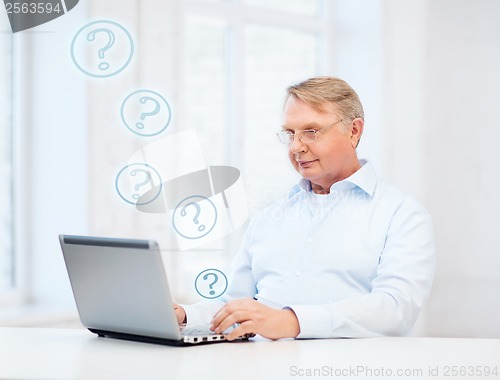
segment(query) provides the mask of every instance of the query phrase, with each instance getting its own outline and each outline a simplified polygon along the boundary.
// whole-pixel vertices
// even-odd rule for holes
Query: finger
[[[237,339],[247,334],[253,334],[254,332],[254,326],[255,328],[253,321],[245,321],[232,330],[226,337],[227,340],[230,341]]]
[[[214,331],[217,333],[222,333],[232,326],[236,323],[244,321],[246,319],[243,319],[239,312],[232,312],[234,313],[229,314],[223,319],[220,321],[218,325],[214,325]]]
[[[212,322],[211,330],[215,332],[218,328],[218,331],[222,332],[224,331],[235,323],[244,321],[248,319],[246,316],[250,314],[250,309],[248,306],[248,300],[236,300],[227,303],[221,308],[215,316]]]
[[[186,315],[185,309],[175,303],[174,305],[174,309],[178,323],[180,324],[184,322]]]
[[[229,317],[236,313],[240,308],[240,303],[237,301],[232,301],[228,303],[227,303],[217,312],[212,321],[212,325],[213,329],[214,330],[221,325],[221,323]],[[232,325],[233,323],[238,322],[236,319],[235,321],[229,324],[230,325],[225,324],[225,328],[226,328]]]
[[[211,323],[210,329],[213,331],[215,331],[215,330],[220,324],[229,314],[229,312],[225,306],[224,306],[217,312],[213,319]]]

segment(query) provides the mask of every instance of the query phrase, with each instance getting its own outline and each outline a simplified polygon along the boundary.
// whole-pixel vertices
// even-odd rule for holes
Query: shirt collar
[[[360,159],[361,168],[344,180],[335,183],[330,187],[330,192],[335,189],[345,189],[354,187],[358,187],[370,196],[373,196],[377,182],[376,174],[372,164],[368,161],[364,159]],[[308,192],[312,190],[310,181],[302,177],[292,188],[289,194],[289,198],[301,191],[304,191]]]

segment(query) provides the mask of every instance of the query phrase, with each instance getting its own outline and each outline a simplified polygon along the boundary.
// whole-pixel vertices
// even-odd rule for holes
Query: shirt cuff
[[[329,306],[323,305],[290,305],[283,308],[292,310],[295,314],[299,322],[300,332],[295,339],[318,338],[324,338],[328,337],[331,331],[332,321],[331,311]]]
[[[187,323],[192,326],[205,325],[210,324],[212,320],[215,313],[220,309],[221,305],[215,302],[211,303],[200,302],[200,303],[193,304],[189,305],[179,304],[185,311],[186,315]]]

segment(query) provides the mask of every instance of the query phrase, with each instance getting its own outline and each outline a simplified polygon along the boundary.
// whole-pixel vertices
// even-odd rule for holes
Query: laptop
[[[59,238],[73,293],[81,322],[87,329],[101,337],[107,337],[171,345],[194,345],[224,341],[227,331],[222,334],[216,334],[209,330],[208,326],[190,328],[178,325],[158,243],[151,240],[124,239],[67,235],[60,235]]]

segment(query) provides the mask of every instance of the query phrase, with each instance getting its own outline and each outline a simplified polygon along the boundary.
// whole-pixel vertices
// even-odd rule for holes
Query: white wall
[[[382,0],[383,34],[383,97],[384,109],[381,130],[381,149],[385,152],[384,171],[387,179],[416,196],[428,209],[434,217],[438,252],[438,269],[432,294],[418,333],[443,336],[500,337],[498,314],[500,310],[500,276],[497,271],[500,265],[498,223],[500,203],[494,196],[500,191],[500,181],[495,169],[500,165],[500,152],[497,146],[500,130],[495,116],[500,100],[499,90],[500,78],[500,2],[493,0],[443,0],[398,2]]]
[[[500,324],[497,319],[500,312],[500,257],[499,253],[500,241],[499,226],[500,204],[497,196],[500,192],[500,179],[497,172],[500,161],[500,150],[498,146],[500,127],[496,114],[500,104],[500,2],[493,0],[461,0],[458,8],[456,0],[429,1],[429,42],[427,71],[428,87],[426,101],[427,139],[423,153],[427,156],[428,202],[435,219],[439,256],[439,272],[429,306],[428,331],[432,334],[462,336],[500,337]]]

